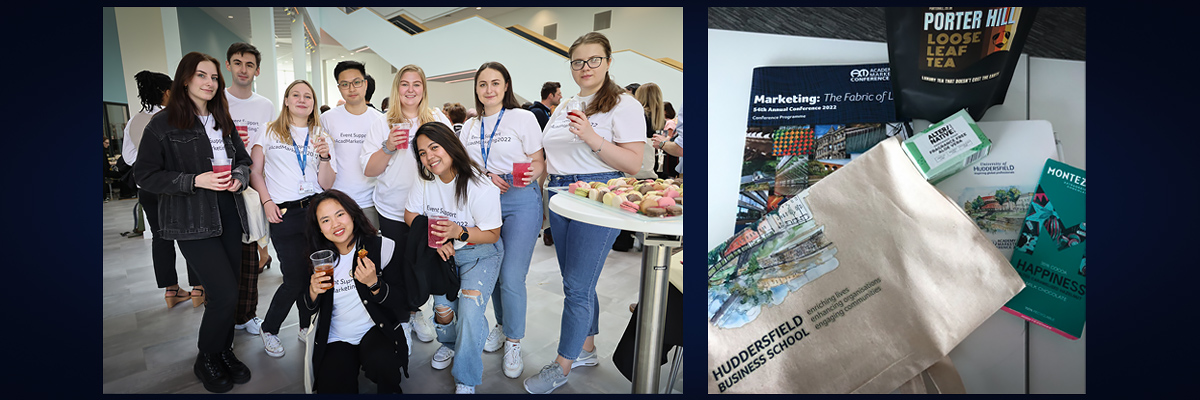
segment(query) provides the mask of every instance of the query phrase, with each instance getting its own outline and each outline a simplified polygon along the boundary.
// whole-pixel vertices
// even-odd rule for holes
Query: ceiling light
[[[476,7],[477,10],[480,10],[482,8],[480,7]]]
[[[233,19],[234,17],[231,15],[228,16],[229,19]]]

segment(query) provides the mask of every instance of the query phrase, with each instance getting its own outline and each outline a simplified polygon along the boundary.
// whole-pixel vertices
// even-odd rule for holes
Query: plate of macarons
[[[615,178],[605,182],[591,182],[577,181],[565,187],[551,187],[547,189],[563,195],[569,195],[576,200],[623,215],[651,221],[682,217],[683,212],[682,201],[682,182],[674,179],[653,179]]]

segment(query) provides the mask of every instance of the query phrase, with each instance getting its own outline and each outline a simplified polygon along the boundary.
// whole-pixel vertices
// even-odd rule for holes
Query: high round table
[[[683,229],[682,218],[671,218],[651,222],[631,215],[627,216],[598,209],[595,205],[585,204],[585,200],[566,193],[559,193],[549,199],[549,208],[560,215],[573,220],[610,228],[644,233],[642,267],[633,368],[632,393],[656,393],[659,385],[659,373],[658,356],[661,352],[665,321],[665,309],[668,290],[668,266],[672,248],[681,245]]]

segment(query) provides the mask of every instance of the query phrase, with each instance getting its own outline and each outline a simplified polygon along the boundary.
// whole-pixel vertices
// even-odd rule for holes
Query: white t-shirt
[[[407,199],[406,211],[428,216],[435,215],[445,216],[451,221],[464,227],[477,227],[485,231],[501,227],[502,223],[500,203],[500,191],[490,180],[483,177],[469,182],[467,192],[469,197],[464,205],[456,200],[455,191],[457,179],[465,179],[462,175],[449,183],[443,183],[436,175],[432,181],[425,181],[418,178]],[[463,247],[465,243],[455,241],[455,249]]]
[[[270,100],[254,92],[249,99],[242,100],[230,94],[227,87],[225,94],[231,116],[241,139],[248,148],[257,142],[257,138],[265,132],[269,123],[276,118],[276,110]]]
[[[381,215],[395,221],[404,221],[405,203],[408,199],[409,191],[415,181],[419,179],[417,171],[419,167],[413,154],[414,145],[410,142],[408,148],[404,150],[399,150],[389,158],[386,169],[377,177],[374,195],[374,202],[377,212]],[[388,128],[381,132],[369,132],[360,154],[360,162],[364,171],[371,156],[382,148],[382,144],[390,132],[390,124],[387,124]],[[450,123],[442,113],[434,111],[435,120],[450,127]],[[409,138],[419,126],[417,117],[409,120],[413,127]]]
[[[599,158],[584,141],[572,142],[576,135],[569,130],[570,121],[566,116],[565,108],[559,107],[551,117],[544,130],[542,143],[547,161],[547,171],[551,174],[562,175],[599,173],[617,171]],[[616,143],[644,142],[646,138],[645,118],[642,106],[638,101],[628,94],[621,94],[618,104],[607,113],[598,113],[587,117],[595,132],[610,143],[604,145],[601,152]],[[595,95],[579,98],[589,105]]]
[[[142,111],[132,117],[127,123],[123,132],[122,149],[122,157],[127,165],[133,166],[137,158],[138,151],[137,146],[141,144],[132,139],[131,129],[144,129],[148,124],[153,115],[162,110],[163,106],[153,106],[149,112]]]
[[[225,144],[223,140],[222,133],[217,127],[215,123],[215,117],[211,114],[208,116],[203,116],[199,117],[203,124],[207,135],[210,142],[214,158],[229,158],[229,157],[225,150]]]
[[[339,106],[321,115],[321,125],[331,136],[333,140],[332,146],[340,154],[360,155],[365,140],[374,130],[376,135],[386,135],[389,129],[383,114],[376,110],[368,107],[362,115],[355,115],[346,110],[344,106]],[[373,197],[377,178],[365,176],[361,157],[340,157],[337,161],[336,169],[340,171],[332,187],[349,195],[362,208],[372,207],[375,203]]]
[[[353,273],[357,260],[354,250],[347,254],[341,255],[335,266],[333,276],[333,306],[327,344],[339,341],[358,345],[365,334],[374,324],[356,288]],[[383,237],[381,247],[381,265],[377,266],[378,270],[382,272],[391,258],[394,251],[395,243],[391,239]]]
[[[308,141],[309,128],[291,126],[291,135],[294,143],[282,143],[268,132],[264,131],[253,145],[263,147],[263,168],[268,194],[259,194],[265,198],[271,198],[277,205],[284,202],[299,200],[310,195],[300,193],[300,186],[302,181],[311,182],[316,192],[325,191],[318,182],[319,155],[316,151],[314,145]],[[300,163],[297,158],[298,150],[303,153],[307,142],[307,157],[304,172],[301,174]],[[336,174],[336,151],[330,146],[331,166]]]
[[[481,166],[485,166],[480,143],[490,143],[486,168],[490,172],[498,174],[512,174],[513,163],[542,149],[541,129],[533,113],[523,109],[506,109],[497,128],[496,123],[500,113],[485,117],[469,119],[464,125],[463,131],[459,136],[472,160]],[[483,142],[480,138],[482,128]]]

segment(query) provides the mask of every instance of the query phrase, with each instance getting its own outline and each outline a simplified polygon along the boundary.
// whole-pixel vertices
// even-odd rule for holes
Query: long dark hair
[[[585,114],[589,116],[598,113],[610,112],[620,101],[620,94],[625,93],[625,89],[613,81],[610,76],[610,71],[606,71],[604,81],[593,100],[585,109]],[[603,34],[596,32],[590,32],[578,38],[569,48],[568,54],[573,54],[575,49],[581,45],[590,44],[600,44],[604,50],[606,58],[611,61],[612,49],[609,41]]]
[[[164,93],[171,88],[172,84],[171,78],[163,73],[144,70],[134,75],[141,106],[141,111],[150,111],[153,107],[163,105]]]
[[[190,129],[198,120],[195,104],[187,93],[186,84],[196,72],[199,62],[209,61],[216,67],[218,84],[214,97],[206,103],[206,108],[213,116],[217,127],[224,137],[231,137],[237,134],[235,126],[230,114],[224,92],[225,86],[220,67],[221,63],[212,56],[198,52],[190,52],[182,58],[177,68],[171,87],[171,91],[174,95],[166,107],[169,123],[179,129]]]
[[[475,105],[480,114],[480,120],[482,120],[484,106],[479,97],[478,92],[478,82],[480,74],[486,69],[491,69],[500,73],[505,82],[506,86],[505,92],[502,96],[501,109],[521,108],[520,104],[516,99],[513,90],[513,84],[509,72],[501,63],[492,61],[486,62],[478,68],[474,76],[475,94]]]
[[[310,253],[322,250],[330,250],[340,254],[338,247],[326,238],[321,231],[317,213],[318,206],[325,200],[333,200],[339,203],[352,219],[354,226],[351,232],[351,237],[355,246],[361,246],[363,238],[370,236],[377,236],[376,230],[362,210],[352,198],[339,190],[332,189],[313,195],[306,212],[308,225],[305,233],[309,243]]]
[[[439,122],[430,122],[422,125],[413,133],[409,143],[415,144],[418,137],[425,136],[442,147],[451,158],[452,166],[457,174],[455,195],[457,202],[461,205],[467,203],[467,189],[470,180],[479,180],[481,175],[485,173],[481,167],[471,159],[462,143],[450,128]],[[424,168],[417,148],[413,153],[419,167],[418,172],[420,178],[426,181],[431,181],[436,178],[428,169]]]

